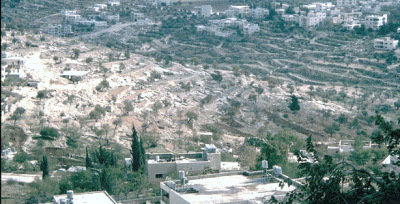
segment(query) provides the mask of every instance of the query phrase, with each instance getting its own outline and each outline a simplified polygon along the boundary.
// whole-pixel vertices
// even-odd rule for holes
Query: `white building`
[[[76,10],[70,10],[62,9],[60,13],[62,14],[60,15],[71,15],[76,14]]]
[[[119,22],[120,18],[119,14],[115,14],[117,15],[109,15],[105,16],[105,19],[109,22]]]
[[[340,7],[348,7],[357,6],[358,2],[358,0],[337,0],[337,6]]]
[[[374,48],[377,49],[392,50],[396,48],[398,46],[399,40],[395,40],[390,38],[391,37],[386,37],[382,38],[376,39],[374,41]]]
[[[94,4],[93,8],[94,7],[95,8],[99,8],[101,10],[107,9],[107,5],[105,4]]]
[[[15,67],[19,67],[23,68],[25,64],[25,61],[23,57],[19,54],[11,54],[7,52],[2,51],[1,54],[1,64],[4,65]]]
[[[365,17],[364,24],[366,29],[370,28],[374,30],[376,30],[380,28],[380,27],[388,22],[387,19],[388,19],[387,14],[382,14],[384,15],[370,15]]]
[[[145,19],[145,15],[143,13],[139,13],[133,12],[135,13],[131,13],[130,18],[131,16],[131,20],[134,22],[137,22],[139,20]]]
[[[208,31],[208,27],[203,25],[196,25],[196,28],[197,32],[201,32]]]
[[[152,25],[153,24],[152,20],[148,18],[143,18],[145,19],[140,19],[137,21],[137,25]]]
[[[248,23],[250,24],[243,25],[243,30],[244,34],[251,35],[256,32],[260,31],[259,25],[258,24]]]
[[[353,144],[354,146],[354,140],[340,140],[338,146],[328,146],[327,149],[327,154],[330,155],[334,155],[340,153],[348,153],[354,150]],[[372,142],[370,141],[362,141],[363,145],[363,149],[368,149],[372,148]]]
[[[185,153],[176,155],[172,154],[146,154],[147,166],[147,170],[148,178],[150,182],[155,184],[166,179],[167,176],[171,176],[179,171],[184,171],[187,173],[196,175],[197,174],[202,174],[208,167],[214,172],[219,172],[221,169],[221,153],[216,149],[215,145],[209,145],[207,143],[203,152],[191,153]],[[125,159],[125,163],[128,164],[129,158]]]
[[[225,13],[229,18],[234,17],[240,14],[242,14],[246,12],[250,11],[250,10],[249,6],[236,6],[230,5],[229,9],[225,11]]]
[[[263,18],[269,15],[269,10],[267,9],[262,8],[258,7],[257,8],[252,10],[253,12],[253,17],[257,19]]]
[[[65,21],[71,23],[79,20],[82,19],[81,15],[77,14],[66,14],[65,17]]]
[[[334,6],[331,2],[324,3],[318,2],[310,4],[301,6],[310,10],[314,11],[315,12],[322,12],[330,10],[335,8],[335,4]]]
[[[299,19],[299,26],[302,27],[310,27],[318,25],[321,22],[326,18],[326,13],[318,12],[309,12],[307,16],[300,16]]]
[[[108,4],[112,7],[115,6],[119,6],[120,4],[120,0],[108,0]]]
[[[160,182],[161,194],[160,204],[206,204],[214,203],[223,204],[248,204],[269,203],[269,202],[273,195],[277,200],[282,202],[286,195],[288,193],[303,185],[302,184],[293,180],[282,173],[282,168],[274,165],[273,170],[265,170],[257,172],[244,172],[224,174],[225,173],[207,175],[196,177],[186,177],[185,172],[179,172],[179,180],[174,181],[172,180]],[[292,185],[288,186],[287,181],[291,181]],[[284,181],[281,187],[279,181]]]
[[[200,5],[202,6],[197,6],[193,7],[195,8],[195,13],[198,15],[200,15],[204,17],[208,17],[212,15],[212,6],[210,5]]]
[[[73,190],[69,190],[68,192],[67,190],[67,194],[59,195],[54,195],[53,198],[53,204],[70,204],[74,203],[78,204],[82,203],[91,204],[117,204],[117,202],[105,191],[98,191],[92,192],[78,193],[74,194]]]
[[[68,35],[73,34],[72,27],[71,25],[65,24],[59,24],[57,25],[48,25],[48,27],[46,29],[46,33],[47,33],[54,36],[64,36]]]
[[[352,30],[356,27],[361,27],[361,24],[359,22],[355,21],[348,21],[350,22],[345,22],[343,25],[343,27],[347,29],[348,30]]]
[[[382,169],[383,172],[389,172],[387,173],[394,172],[397,176],[400,172],[400,167],[397,165],[396,164],[399,160],[399,156],[397,155],[394,156],[390,155],[389,156],[385,158],[385,159],[382,163],[383,168]]]
[[[296,14],[292,15],[284,14],[286,15],[282,15],[282,19],[285,21],[291,21],[298,22],[299,20],[299,16]]]
[[[275,10],[278,15],[284,15],[286,11],[285,9],[281,8],[282,9],[277,9]]]

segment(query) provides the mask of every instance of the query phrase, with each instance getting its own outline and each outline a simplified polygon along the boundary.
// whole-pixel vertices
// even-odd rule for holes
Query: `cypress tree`
[[[92,166],[92,162],[88,154],[88,149],[86,146],[86,166],[85,164],[86,168],[91,168]]]
[[[140,139],[140,167],[143,172],[142,172],[143,174],[146,170],[146,165],[145,150],[143,146],[143,140],[141,136]]]
[[[137,171],[139,170],[141,165],[140,166],[141,160],[141,151],[140,144],[138,138],[137,132],[134,126],[133,125],[132,132],[133,130],[132,139],[131,149],[132,161],[132,169],[133,171]]]
[[[299,110],[300,110],[299,101],[298,103],[298,98],[294,95],[292,95],[291,98],[291,102],[289,106],[290,110],[294,112],[292,113],[294,113]]]
[[[48,175],[49,177],[49,171],[48,160],[46,156],[44,154],[43,156],[43,160],[40,166],[40,168],[43,172],[42,178],[45,179]]]

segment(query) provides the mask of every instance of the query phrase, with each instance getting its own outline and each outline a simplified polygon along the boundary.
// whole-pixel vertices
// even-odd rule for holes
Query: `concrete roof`
[[[398,156],[394,156],[390,155],[381,163],[384,165],[388,165],[393,164],[398,161]]]
[[[248,200],[255,201],[261,201],[265,198],[270,199],[271,196],[283,195],[290,191],[294,191],[296,187],[292,186],[288,187],[287,183],[281,190],[278,182],[272,182],[264,183],[262,176],[252,177],[241,175],[232,175],[230,176],[223,176],[211,178],[198,179],[189,181],[188,185],[199,191],[198,193],[179,193],[183,198],[190,203],[223,203],[237,201],[244,201]]]
[[[210,162],[205,160],[204,160],[200,158],[196,159],[193,159],[185,158],[183,159],[179,159],[172,161],[166,161],[162,160],[159,162],[155,161],[157,160],[149,159],[147,160],[148,164],[152,164],[159,163],[159,164],[166,163],[191,163],[206,162]]]
[[[117,202],[105,191],[96,191],[94,192],[78,193],[74,193],[73,198],[74,203],[79,204],[117,204]],[[64,195],[56,195],[52,198],[58,203],[59,203],[61,198],[67,198],[67,194],[62,194]]]

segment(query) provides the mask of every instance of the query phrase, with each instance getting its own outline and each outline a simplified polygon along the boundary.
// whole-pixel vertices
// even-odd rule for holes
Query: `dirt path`
[[[1,181],[4,182],[8,181],[9,180],[14,180],[18,182],[25,183],[30,183],[34,182],[35,178],[37,178],[41,179],[41,174],[24,174],[6,173],[1,173]]]

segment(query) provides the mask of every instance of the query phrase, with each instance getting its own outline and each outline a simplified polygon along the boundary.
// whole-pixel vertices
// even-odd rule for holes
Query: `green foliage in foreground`
[[[300,174],[305,177],[305,185],[290,193],[285,199],[284,203],[292,203],[296,202],[305,203],[397,203],[400,199],[400,175],[393,172],[379,172],[375,174],[364,168],[358,168],[352,163],[343,159],[341,162],[335,162],[333,158],[327,155],[320,159],[313,145],[311,135],[307,140],[307,151],[314,154],[315,162],[311,163],[305,162],[299,164]],[[372,138],[372,140],[380,145],[386,144],[390,154],[394,156],[399,156],[400,150],[399,146],[400,142],[400,129],[394,129],[391,123],[384,120],[380,115],[374,116],[375,123],[381,129],[383,133]],[[305,158],[298,152],[295,153],[300,161],[305,161]],[[279,203],[273,196],[270,203]],[[399,161],[395,165],[399,166]]]

